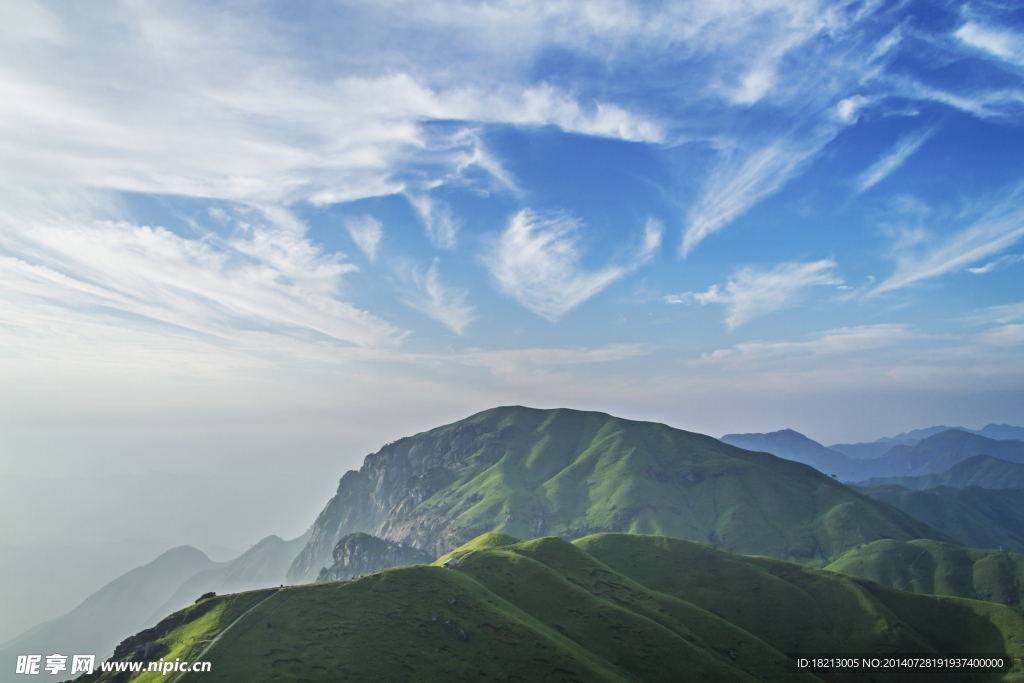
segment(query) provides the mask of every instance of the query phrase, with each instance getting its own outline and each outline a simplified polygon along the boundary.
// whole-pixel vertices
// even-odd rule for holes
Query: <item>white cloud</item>
[[[428,237],[434,246],[444,249],[453,249],[456,245],[456,238],[458,230],[458,224],[452,215],[450,207],[442,201],[435,200],[426,195],[410,195],[407,198],[424,224]]]
[[[1024,346],[1024,324],[1008,324],[993,329],[979,336],[979,340],[983,343],[991,346],[1000,347],[1011,347]]]
[[[989,27],[975,21],[968,21],[955,32],[956,37],[965,43],[1018,66],[1024,66],[1024,36],[1008,29]]]
[[[706,352],[694,363],[700,365],[727,363],[731,364],[764,361],[771,359],[835,356],[878,349],[919,339],[921,335],[912,332],[907,324],[878,324],[834,329],[815,334],[810,341],[787,341],[767,342],[757,341],[738,344],[730,348]]]
[[[545,372],[553,368],[590,364],[612,362],[637,358],[651,353],[652,347],[647,344],[612,344],[604,347],[591,349],[583,348],[542,348],[490,351],[472,349],[449,358],[458,363],[473,366],[485,367],[493,374],[511,381],[520,381],[525,377]]]
[[[871,102],[870,99],[860,95],[856,95],[842,100],[835,106],[835,115],[845,124],[853,124],[857,122],[861,110]]]
[[[449,287],[441,283],[438,277],[437,269],[439,260],[435,259],[427,272],[423,274],[417,269],[407,264],[402,264],[398,270],[398,275],[415,289],[405,292],[405,304],[444,324],[457,334],[462,335],[466,326],[478,317],[475,313],[475,306],[465,304],[468,291]]]
[[[689,303],[695,301],[702,304],[717,303],[727,306],[726,324],[732,330],[755,317],[779,310],[793,303],[804,289],[814,286],[842,285],[843,281],[832,272],[836,264],[831,258],[819,261],[806,263],[782,263],[766,273],[747,268],[730,277],[724,289],[715,284],[704,293],[689,292],[665,297],[666,303]]]
[[[38,335],[55,343],[62,334],[69,349],[105,329],[126,328],[125,337],[139,339],[149,334],[156,349],[166,346],[158,340],[165,335],[204,340],[204,344],[221,342],[227,347],[258,347],[267,352],[287,350],[294,341],[324,343],[337,347],[387,348],[396,346],[403,334],[396,328],[340,299],[343,275],[355,269],[338,254],[328,255],[302,237],[300,225],[284,210],[269,208],[259,213],[247,211],[233,236],[225,238],[208,232],[203,239],[185,239],[163,228],[120,222],[74,219],[59,215],[1,215],[0,249],[12,255],[3,256],[6,304],[4,326],[22,336]],[[64,317],[58,338],[55,323],[45,321],[42,311],[51,321]]]
[[[884,155],[863,173],[859,176],[857,191],[863,192],[872,187],[889,175],[904,163],[906,159],[917,151],[935,132],[934,128],[902,136],[888,153]]]
[[[610,265],[596,271],[587,271],[580,268],[579,221],[566,215],[542,217],[525,208],[513,216],[507,228],[484,259],[500,290],[518,301],[529,310],[554,323],[570,310],[651,259],[660,245],[662,229],[661,223],[655,219],[648,219],[640,249],[626,265]]]
[[[748,154],[735,153],[721,162],[705,184],[701,198],[689,211],[679,254],[684,258],[706,237],[720,230],[763,198],[775,192],[800,171],[831,137],[817,140],[807,146],[794,146],[792,142],[781,140]]]
[[[922,230],[912,231],[912,237],[901,236],[894,249],[893,256],[897,263],[895,273],[877,286],[866,295],[871,296],[899,289],[958,270],[999,253],[1024,238],[1024,209],[1019,208],[1019,190],[1013,193],[1010,199],[993,208],[968,228],[943,239],[935,239]]]
[[[1024,254],[1007,254],[982,266],[973,268],[968,268],[967,271],[976,274],[983,274],[996,271],[1001,270],[1013,264],[1024,260]]]
[[[367,257],[372,264],[375,260],[377,249],[383,234],[381,222],[369,214],[356,217],[346,218],[343,222],[353,241]]]

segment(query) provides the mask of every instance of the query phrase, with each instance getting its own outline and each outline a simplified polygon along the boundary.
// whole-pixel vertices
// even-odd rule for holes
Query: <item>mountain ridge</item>
[[[527,539],[551,534],[570,539],[601,532],[651,533],[710,542],[742,552],[824,564],[846,547],[883,537],[952,540],[909,516],[904,516],[802,464],[738,448],[708,436],[687,432],[656,423],[625,420],[602,413],[558,409],[546,410],[512,406],[483,411],[463,420],[396,441],[367,456],[361,468],[343,474],[336,493],[317,518],[309,541],[289,570],[290,583],[313,582],[321,569],[331,563],[331,552],[342,536],[359,531],[441,556],[482,533],[496,531]]]

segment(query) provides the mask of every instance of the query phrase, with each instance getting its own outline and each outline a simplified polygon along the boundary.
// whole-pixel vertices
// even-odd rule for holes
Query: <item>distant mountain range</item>
[[[17,655],[28,653],[94,654],[104,657],[109,656],[120,639],[140,629],[151,614],[171,597],[177,587],[193,575],[217,566],[204,553],[190,546],[182,546],[165,552],[150,563],[132,570],[111,582],[92,595],[66,615],[53,620],[5,644],[0,652],[0,680],[17,680],[13,667]]]
[[[1006,488],[1024,488],[1024,464],[1012,463],[987,455],[977,455],[960,462],[944,472],[919,476],[875,477],[857,483],[858,486],[867,487],[894,484],[910,489],[918,490],[944,486],[959,488],[974,486],[991,489]]]
[[[876,458],[883,455],[895,445],[900,444],[912,446],[929,437],[944,431],[952,429],[989,438],[995,440],[1013,440],[1024,441],[1024,427],[1013,426],[1004,424],[990,424],[979,430],[972,430],[961,427],[936,426],[899,434],[894,437],[884,437],[873,442],[850,444],[834,444],[827,447],[832,450],[854,458]]]
[[[527,539],[550,535],[571,539],[599,532],[656,534],[713,543],[740,553],[763,555],[823,566],[854,546],[883,538],[952,540],[915,519],[854,491],[812,468],[770,455],[736,448],[715,439],[654,423],[629,421],[594,412],[507,407],[488,410],[461,421],[394,442],[366,458],[360,470],[345,473],[334,496],[314,523],[310,539],[288,572],[289,583],[311,582],[333,561],[332,553],[340,538],[358,531],[440,556],[484,532],[496,531]]]
[[[858,482],[874,477],[918,476],[942,472],[970,457],[984,454],[1017,464],[1024,464],[1024,442],[1017,440],[995,440],[976,433],[957,429],[947,429],[933,433],[918,441],[911,439],[904,443],[893,440],[884,444],[884,452],[878,455],[869,455],[869,449],[858,449],[866,444],[847,445],[847,454],[824,446],[795,431],[788,429],[765,434],[727,434],[720,439],[724,442],[743,448],[762,451],[810,465],[845,482]],[[985,428],[990,433],[1016,433],[1017,427],[991,425]],[[932,430],[918,430],[919,435]],[[877,450],[877,443],[868,445]]]
[[[287,568],[307,539],[308,534],[288,542],[274,536],[266,538],[233,561],[221,563],[212,562],[203,552],[189,546],[182,546],[166,552],[147,564],[132,570],[110,582],[67,614],[40,625],[0,646],[0,682],[16,681],[20,678],[13,673],[17,655],[28,653],[44,654],[61,653],[95,654],[105,660],[122,639],[139,630],[151,626],[168,614],[193,603],[201,595],[210,591],[221,593],[237,592],[284,583]]]

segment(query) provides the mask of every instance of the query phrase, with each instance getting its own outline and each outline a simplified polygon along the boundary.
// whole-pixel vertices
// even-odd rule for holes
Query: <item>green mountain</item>
[[[131,639],[119,652],[124,662],[143,661],[144,643],[152,643],[151,658],[213,662],[209,674],[186,673],[175,682],[341,681],[547,681],[675,683],[681,681],[764,682],[869,680],[860,674],[828,670],[813,674],[792,670],[786,653],[1004,654],[1018,659],[1012,672],[928,672],[871,671],[873,681],[1024,681],[1024,612],[999,604],[898,591],[870,581],[762,557],[744,557],[702,544],[670,538],[604,533],[571,542],[551,537],[511,544],[494,538],[464,550],[457,567],[413,566],[385,570],[356,580],[308,585],[208,599],[168,618],[157,628]],[[78,679],[82,683],[114,682],[118,675],[98,673]],[[167,680],[153,671],[132,680],[141,683]]]
[[[215,566],[202,552],[189,546],[182,546],[165,552],[150,563],[132,570],[112,581],[90,596],[67,614],[6,643],[0,654],[0,680],[19,680],[14,673],[17,655],[29,653],[41,654],[64,653],[92,653],[104,657],[109,656],[118,642],[127,635],[139,629],[149,615],[163,604],[183,581],[197,573]],[[73,571],[73,563],[67,570]]]
[[[881,540],[852,550],[825,568],[829,570],[866,579],[901,590],[924,594],[948,596],[990,601],[1012,606],[1020,609],[1024,608],[1024,556],[1004,551],[971,549],[929,540],[919,540],[908,542]]]
[[[845,482],[855,478],[862,470],[862,463],[843,454],[830,449],[790,428],[779,431],[765,434],[754,433],[746,434],[728,434],[721,437],[721,441],[747,450],[768,452],[779,457],[807,464],[821,472],[830,475],[835,474],[838,479]]]
[[[923,490],[910,490],[898,485],[886,485],[860,489],[867,495],[900,509],[966,546],[973,548],[999,548],[1018,553],[1024,553],[1024,489],[984,489],[980,487],[954,488],[944,486]]]
[[[906,488],[918,490],[944,486],[959,488],[974,486],[991,489],[1008,488],[1024,488],[1024,464],[1012,463],[986,455],[977,455],[959,463],[942,473],[918,476],[871,478],[856,485],[863,487],[897,484]]]
[[[338,541],[350,533],[362,532],[441,556],[483,533],[496,531],[527,539],[547,535],[573,539],[599,532],[654,534],[710,542],[741,553],[767,555],[822,567],[854,546],[883,538],[906,540],[921,538],[951,540],[910,516],[879,503],[805,465],[731,446],[711,437],[678,430],[662,424],[624,420],[603,413],[506,407],[485,411],[462,421],[393,442],[366,458],[360,470],[345,473],[334,496],[314,523],[311,538],[288,572],[289,583],[313,582],[322,568],[333,564],[332,552]]]

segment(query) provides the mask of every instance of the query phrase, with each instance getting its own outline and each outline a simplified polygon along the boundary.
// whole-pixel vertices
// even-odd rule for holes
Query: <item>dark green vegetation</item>
[[[654,534],[712,543],[739,553],[766,555],[822,567],[852,547],[879,539],[948,538],[902,512],[879,503],[802,464],[734,447],[710,437],[682,431],[661,424],[623,420],[602,413],[505,407],[486,411],[461,421],[392,443],[366,458],[360,470],[344,474],[337,493],[317,519],[309,542],[292,565],[288,577],[294,583],[313,581],[323,567],[332,564],[332,548],[347,534],[361,532],[413,546],[439,557],[482,533],[496,531],[527,539],[550,535],[573,539],[599,532]]]
[[[971,549],[929,540],[905,542],[885,540],[875,542],[850,551],[825,569],[871,580],[900,590],[933,595],[951,596],[996,602],[1024,609],[1024,556],[1004,551]]]
[[[1012,463],[986,455],[977,455],[959,463],[942,473],[919,476],[908,476],[881,478],[874,478],[858,483],[858,486],[868,487],[895,484],[911,489],[921,490],[942,486],[958,488],[973,486],[992,489],[1007,488],[1024,488],[1024,464]]]
[[[276,592],[214,598],[191,609],[243,611],[229,601],[243,599],[255,606],[225,631],[226,618],[187,621],[156,640],[170,657],[212,660],[211,673],[185,675],[180,681],[419,681],[649,681],[831,681],[866,680],[832,672],[821,678],[789,672],[785,653],[1002,653],[1024,657],[1024,612],[993,603],[904,593],[866,580],[761,557],[744,557],[702,544],[668,538],[604,533],[571,543],[552,537],[508,545],[508,539],[491,537],[466,549],[456,569],[416,566],[385,570],[357,580],[290,587]],[[1019,663],[1012,673],[973,677],[959,672],[954,680],[1024,680]],[[875,681],[949,680],[930,672],[924,679],[878,673]],[[198,647],[223,632],[204,655]]]
[[[349,579],[383,569],[416,564],[431,564],[434,560],[434,556],[420,550],[381,539],[362,533],[355,533],[347,536],[338,542],[333,552],[334,564],[321,570],[317,578],[317,583]]]
[[[984,489],[980,487],[952,488],[944,486],[923,490],[910,490],[898,485],[887,485],[860,489],[867,495],[900,509],[970,548],[1000,548],[1024,554],[1024,489]]]

